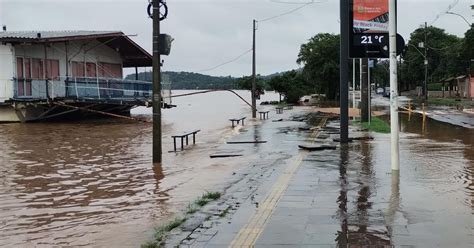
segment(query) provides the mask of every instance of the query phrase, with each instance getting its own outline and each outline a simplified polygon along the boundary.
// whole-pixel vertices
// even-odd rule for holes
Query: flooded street
[[[303,122],[288,121],[289,116],[307,112],[308,108],[296,108],[280,118],[271,111],[269,119],[284,118],[281,122],[249,121],[244,128],[231,129],[228,118],[246,116],[249,120],[249,108],[238,98],[227,92],[220,92],[175,99],[178,108],[163,111],[163,167],[151,167],[151,125],[113,119],[71,123],[0,124],[0,203],[0,246],[9,247],[91,246],[104,247],[136,247],[150,238],[154,227],[181,211],[198,196],[205,192],[220,189],[231,182],[230,178],[236,171],[244,170],[254,183],[260,175],[268,176],[267,189],[278,175],[272,175],[287,165],[281,161],[288,161],[299,155],[297,145],[305,140],[308,134]],[[340,147],[338,151],[330,151],[305,157],[301,171],[295,174],[304,184],[307,180],[318,186],[292,185],[289,199],[303,196],[299,190],[309,188],[323,193],[316,205],[328,213],[339,213],[329,223],[312,225],[315,230],[336,232],[327,235],[346,233],[349,242],[360,243],[368,237],[378,244],[411,245],[426,247],[467,247],[473,244],[474,184],[474,130],[427,119],[424,125],[420,116],[401,114],[401,172],[399,176],[391,174],[389,155],[390,135],[374,133],[375,141],[354,142],[350,147]],[[210,159],[209,154],[220,150],[228,139],[238,141],[256,139],[268,141],[267,145],[243,145],[231,146],[245,155],[237,159]],[[178,153],[170,153],[173,146],[170,135],[192,129],[201,129],[196,138],[197,144],[191,149]],[[137,109],[132,112],[137,115],[149,115],[151,109]],[[240,194],[247,193],[248,184],[242,183],[236,191]],[[262,100],[276,100],[279,95],[267,93]],[[332,123],[325,130],[333,136],[337,131]],[[255,167],[246,172],[250,162]],[[238,92],[247,98],[248,92]],[[340,238],[337,244],[345,244]],[[316,182],[317,176],[324,179]],[[289,206],[298,206],[290,201]],[[270,106],[261,108],[272,110]]]
[[[114,119],[68,123],[4,124],[0,125],[0,222],[0,246],[10,247],[15,246],[110,246],[135,247],[148,239],[156,225],[181,210],[192,200],[217,184],[225,182],[226,176],[230,175],[235,167],[219,165],[209,159],[210,150],[219,145],[226,138],[236,134],[230,127],[229,117],[248,116],[249,110],[245,103],[227,91],[174,99],[179,108],[163,110],[163,167],[151,167],[151,125]],[[183,153],[168,153],[173,147],[170,135],[192,129],[201,129],[197,136],[197,145],[192,149]],[[275,100],[279,95],[268,93],[261,100]],[[131,112],[137,114],[148,114],[152,109],[138,109]],[[241,95],[249,99],[249,93],[241,90]]]

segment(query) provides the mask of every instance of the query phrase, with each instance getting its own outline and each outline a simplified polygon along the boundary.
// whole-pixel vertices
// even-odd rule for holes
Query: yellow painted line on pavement
[[[230,247],[253,247],[263,231],[266,224],[273,212],[284,192],[288,186],[292,178],[302,163],[304,157],[305,157],[309,151],[303,150],[299,152],[298,156],[292,164],[282,174],[274,184],[265,198],[249,221],[238,233],[229,246]],[[319,130],[315,130],[310,136],[309,140],[312,144],[319,134]],[[318,127],[323,127],[328,119],[323,117]]]

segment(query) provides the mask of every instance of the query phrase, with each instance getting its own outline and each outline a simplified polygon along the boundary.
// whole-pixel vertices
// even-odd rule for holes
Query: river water
[[[226,138],[236,134],[230,127],[229,118],[244,116],[249,117],[250,109],[244,102],[229,92],[217,92],[178,98],[172,101],[179,107],[162,111],[163,127],[163,167],[151,166],[151,125],[124,120],[110,119],[72,123],[62,123],[0,124],[0,246],[108,246],[135,247],[150,238],[154,227],[185,207],[193,199],[218,184],[222,184],[235,168],[222,166],[211,161],[206,154]],[[197,145],[191,150],[181,153],[168,153],[174,149],[170,135],[192,129],[202,129],[197,135]],[[132,110],[132,114],[150,116],[151,109],[140,108]],[[268,93],[262,96],[262,100],[278,100],[278,94]],[[237,92],[249,101],[250,95],[246,90]],[[174,95],[190,91],[174,91]]]
[[[231,129],[228,118],[246,116],[249,117],[250,110],[246,104],[229,92],[217,92],[174,99],[175,109],[163,110],[163,166],[151,166],[151,124],[113,119],[68,123],[0,124],[0,247],[51,247],[52,246],[136,247],[151,237],[153,228],[185,208],[188,203],[206,191],[212,191],[217,185],[223,185],[234,172],[242,167],[228,159],[225,163],[211,160],[207,155],[218,148],[227,139],[239,133],[239,129]],[[405,209],[410,217],[407,224],[421,222],[413,231],[413,235],[422,237],[431,228],[433,232],[442,232],[435,228],[442,227],[444,222],[449,222],[453,230],[458,225],[470,225],[465,213],[466,208],[474,215],[474,129],[463,128],[428,119],[424,125],[420,117],[401,114],[401,160],[407,163],[400,165],[403,170],[403,183],[399,194],[404,197],[400,208]],[[197,143],[192,149],[180,153],[167,152],[173,149],[171,135],[186,130],[201,129],[197,135]],[[387,135],[377,135],[373,145],[368,148],[374,163],[381,164],[386,160],[390,149]],[[380,190],[381,201],[387,201],[383,196],[388,195],[390,184],[369,181],[369,186]],[[136,115],[146,115],[149,119],[151,109],[140,108],[131,112]],[[262,100],[277,100],[278,95],[269,93],[263,96]],[[466,237],[472,225],[460,229],[459,236]],[[417,205],[421,201],[431,206],[428,213],[422,209],[428,209]],[[248,99],[250,93],[242,91],[238,93]],[[185,93],[190,91],[174,91],[175,94]],[[445,216],[446,218],[437,218],[432,216]]]

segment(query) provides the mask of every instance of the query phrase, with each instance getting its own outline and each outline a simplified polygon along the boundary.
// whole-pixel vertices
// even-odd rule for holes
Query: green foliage
[[[306,81],[301,72],[296,71],[292,70],[277,76],[275,76],[269,80],[268,84],[271,89],[280,93],[285,97],[285,102],[290,103],[297,103],[302,96],[312,93],[314,91],[314,87],[307,81]]]
[[[455,99],[447,98],[429,98],[428,100],[428,104],[431,105],[449,106],[456,105],[460,103],[460,102]]]
[[[448,34],[442,29],[431,26],[430,27],[417,29],[412,33],[403,56],[403,63],[400,70],[401,87],[404,89],[414,89],[415,87],[424,85],[425,76],[424,53],[427,47],[428,71],[428,84],[431,82],[439,82],[446,78],[466,74],[467,68],[469,68],[469,62],[473,57],[474,35],[472,26],[466,33],[464,39],[453,35]],[[425,34],[426,36],[427,44],[423,44],[425,48],[419,48],[419,43],[425,41]]]
[[[237,85],[239,89],[250,90],[252,90],[252,86],[253,78],[252,76],[244,76],[238,79],[237,80]],[[266,83],[264,79],[259,75],[257,75],[256,78],[256,88],[257,92],[263,93],[266,86]]]
[[[376,87],[388,87],[390,82],[389,75],[390,77],[389,70],[389,61],[387,60],[381,60],[379,61],[375,61],[374,66],[374,68],[371,68],[371,83],[375,83]]]
[[[433,91],[442,91],[442,89],[443,83],[432,83],[427,85],[428,90]]]
[[[165,225],[155,229],[154,240],[141,245],[141,248],[155,248],[162,247],[164,238],[165,238],[167,233],[168,233],[175,228],[179,226],[186,221],[186,218],[176,218],[171,221]]]
[[[303,71],[306,81],[311,82],[314,84],[316,92],[326,94],[326,97],[330,100],[336,99],[339,91],[339,61],[340,37],[341,36],[327,33],[320,33],[311,38],[308,43],[302,45],[298,56],[297,63],[305,65]]]
[[[167,72],[163,72],[163,76],[168,77],[172,83],[172,89],[237,89],[237,79],[233,77],[229,76],[225,77],[218,77],[189,72],[173,72],[169,71]],[[152,72],[142,72],[138,74],[138,79],[145,81],[152,81]],[[130,74],[126,76],[126,79],[135,80],[135,74]]]
[[[216,200],[220,198],[221,197],[221,193],[219,192],[209,192],[205,193],[202,197],[203,198],[212,200]]]
[[[180,218],[178,217],[163,226],[159,227],[155,229],[154,240],[153,240],[141,245],[141,248],[158,248],[163,246],[163,241],[168,233],[175,228],[179,226],[186,221],[187,217]],[[197,199],[191,204],[188,205],[186,212],[187,215],[192,214],[196,212],[203,206],[212,201],[219,199],[221,196],[221,192],[207,192]]]
[[[195,200],[194,204],[200,207],[201,207],[214,200],[216,200],[220,198],[221,194],[218,192],[208,192],[204,194],[196,200]]]
[[[371,120],[370,124],[367,122],[360,123],[362,124],[360,125],[364,128],[374,132],[381,133],[389,133],[391,132],[390,127],[386,122],[381,119],[376,117],[372,117]]]

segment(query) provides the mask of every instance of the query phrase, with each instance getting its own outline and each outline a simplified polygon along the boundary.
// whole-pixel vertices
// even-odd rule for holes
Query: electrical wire
[[[303,2],[299,1],[301,2],[290,1],[286,1],[274,0],[270,0],[270,2],[278,3],[283,4],[305,4],[314,2],[314,0],[310,2]]]
[[[214,70],[220,67],[236,61],[245,55],[252,51],[252,49],[249,49],[244,52],[236,57],[230,60],[217,65],[207,69],[196,71],[199,72],[204,72]]]
[[[270,17],[259,20],[256,21],[260,22],[263,22],[271,20],[287,15],[295,12],[305,7],[315,3],[320,3],[328,1],[329,0],[327,0],[316,2],[313,0],[310,2],[302,3],[298,3],[303,5],[289,11]],[[287,4],[298,4],[296,3],[284,2]]]
[[[257,20],[257,24],[259,22],[263,22],[275,19],[295,12],[309,5],[316,3],[321,3],[326,2],[329,0],[324,0],[316,2],[315,0],[311,0],[310,2],[294,2],[284,1],[274,0],[270,0],[271,2],[285,4],[295,4],[302,5],[298,7],[291,10],[274,16],[259,20]],[[210,68],[197,71],[198,72],[205,72],[214,70],[220,67],[236,61],[245,55],[252,51],[252,49],[249,49],[236,57],[230,60],[212,67]]]
[[[436,15],[435,19],[431,22],[430,26],[434,24],[435,22],[439,20],[440,17],[446,14],[446,12],[448,12],[452,10],[459,2],[459,0],[454,0],[453,3],[452,3],[448,6],[447,10],[441,13]]]

